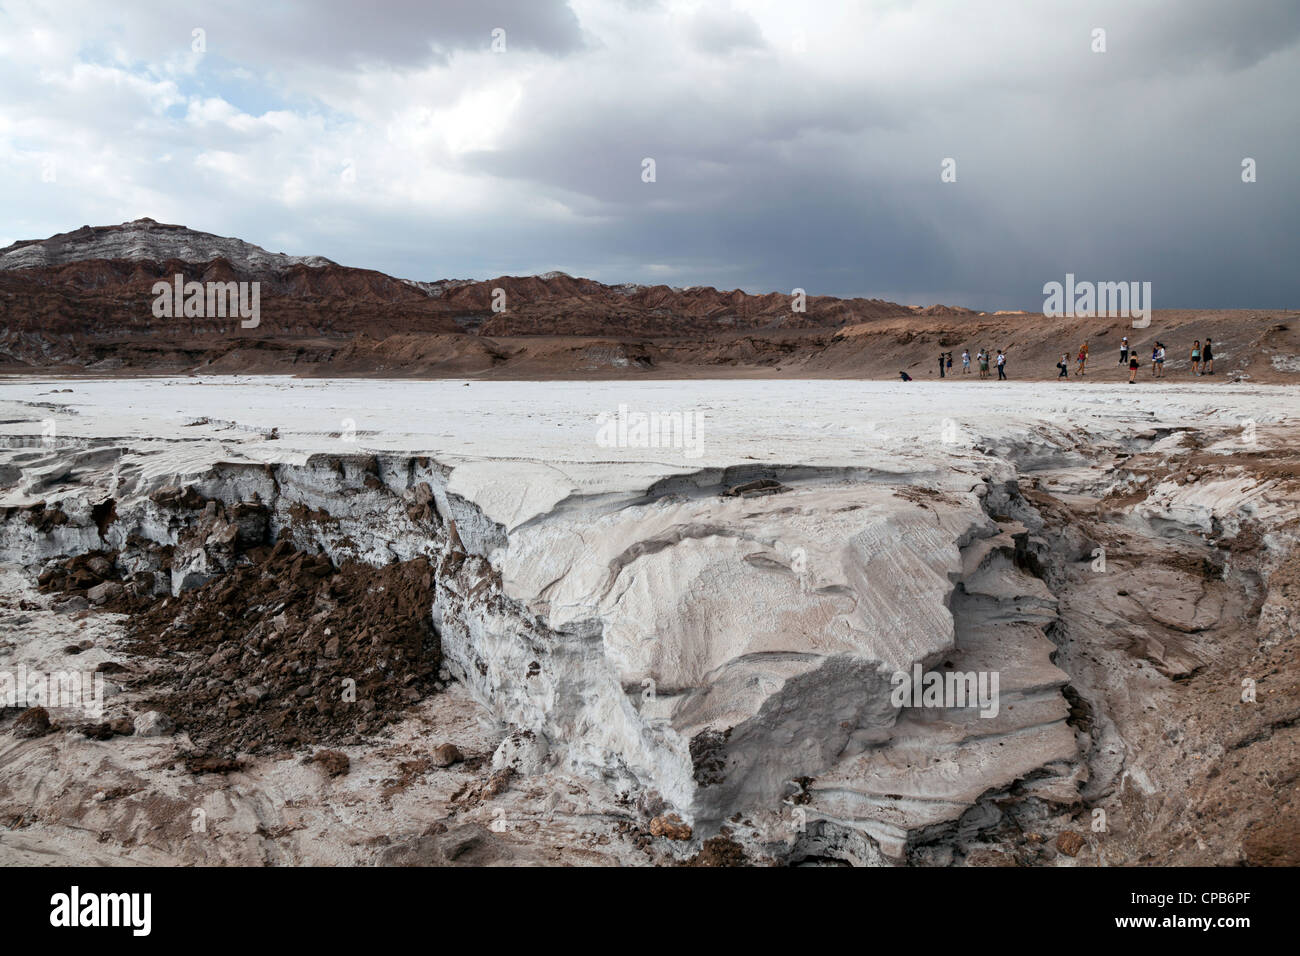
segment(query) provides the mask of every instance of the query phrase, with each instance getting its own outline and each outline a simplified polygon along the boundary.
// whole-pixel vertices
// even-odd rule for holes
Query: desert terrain
[[[29,864],[694,865],[1034,866],[1299,863],[1297,645],[1300,635],[1300,332],[1286,310],[1156,310],[1150,322],[788,294],[606,284],[557,273],[486,280],[407,280],[144,219],[0,248],[0,737],[0,862]],[[158,300],[175,276],[259,295],[249,314]],[[1009,382],[962,373],[961,352],[1006,349]],[[1193,374],[1190,342],[1215,339],[1214,376]],[[1117,359],[1125,334],[1143,362],[1135,385]],[[1158,340],[1169,350],[1164,377],[1153,377],[1149,351]],[[1073,359],[1086,340],[1091,360],[1081,375]],[[939,377],[939,353],[953,352],[952,374]]]
[[[0,859],[10,863],[477,864],[1053,866],[1298,864],[1297,641],[1300,637],[1300,388],[1172,377],[1140,389],[1116,382],[741,380],[498,381],[219,375],[94,375],[25,373],[0,381],[1,670],[103,675],[103,709],[11,707],[0,718]],[[891,701],[891,675],[914,671],[998,675],[996,707]],[[656,413],[690,424],[684,435],[608,428],[622,416]]]
[[[1090,347],[1089,381],[1127,381],[1127,370],[1118,365],[1120,340],[1126,334],[1142,360],[1141,381],[1160,385],[1149,377],[1151,348],[1159,340],[1167,347],[1169,379],[1190,376],[1190,348],[1197,338],[1215,340],[1216,378],[1265,383],[1300,383],[1300,324],[1286,307],[1260,310],[1156,310],[1144,329],[1123,318],[1044,317],[1039,296],[1026,303],[1024,313],[988,313],[957,305],[907,306],[875,299],[841,299],[809,293],[797,309],[792,290],[755,294],[701,287],[610,285],[558,273],[484,280],[408,280],[339,265],[321,257],[289,257],[237,240],[143,219],[112,226],[92,227],[0,249],[0,371],[50,370],[66,374],[282,374],[302,377],[464,378],[502,380],[792,378],[898,379],[901,370],[919,381],[938,379],[938,355],[950,351],[959,377],[963,348],[974,358],[980,348],[1006,350],[1008,376],[1015,380],[1054,380],[1062,353],[1073,360],[1084,341]],[[228,316],[154,316],[152,287],[179,274],[191,282],[260,282],[260,315],[256,328]]]

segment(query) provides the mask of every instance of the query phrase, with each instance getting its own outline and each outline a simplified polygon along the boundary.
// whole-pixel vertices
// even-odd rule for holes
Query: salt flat
[[[213,461],[299,462],[316,453],[353,454],[378,451],[432,456],[453,469],[454,488],[508,526],[527,520],[573,493],[640,492],[659,478],[705,469],[755,463],[862,468],[903,475],[942,467],[977,444],[1036,444],[1043,429],[1064,440],[1075,430],[1113,436],[1148,427],[1226,427],[1277,422],[1300,414],[1300,387],[1164,382],[1129,386],[953,380],[937,383],[823,381],[521,382],[354,380],[299,380],[280,377],[138,378],[99,380],[30,377],[0,380],[0,413],[8,435],[38,437],[51,426],[59,440],[115,439],[151,441],[147,471],[200,468]],[[618,416],[621,405],[629,414],[689,416],[694,426],[690,439],[665,448],[632,441],[621,447],[600,442],[602,422]]]
[[[950,379],[940,383],[806,380],[761,381],[539,382],[417,381],[252,377],[84,379],[11,377],[0,380],[0,413],[7,421],[5,433],[40,435],[43,420],[53,419],[61,437],[216,438],[239,446],[243,454],[379,450],[462,458],[520,459],[573,463],[652,463],[674,469],[752,461],[836,465],[861,463],[862,450],[889,450],[904,456],[945,444],[945,426],[956,425],[960,439],[993,439],[1039,423],[1062,429],[1136,428],[1155,423],[1178,426],[1229,425],[1249,419],[1264,425],[1300,415],[1300,386],[1266,386],[1143,381],[1132,386]],[[702,456],[691,459],[683,449],[609,448],[598,444],[599,414],[616,415],[621,404],[634,413],[691,413],[701,420]],[[277,428],[280,442],[272,448],[256,439]]]

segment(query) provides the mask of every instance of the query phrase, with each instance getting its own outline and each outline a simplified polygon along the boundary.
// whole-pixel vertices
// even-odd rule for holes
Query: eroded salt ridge
[[[989,578],[988,555],[1010,553],[1021,527],[989,516],[1012,508],[1013,470],[1001,461],[932,476],[929,487],[887,483],[875,472],[803,467],[706,470],[629,495],[566,496],[561,506],[509,531],[451,489],[454,470],[424,456],[311,456],[300,464],[198,463],[189,472],[159,470],[149,453],[95,440],[74,448],[11,447],[4,455],[10,485],[0,535],[0,559],[36,568],[50,558],[96,550],[116,551],[122,568],[153,575],[156,594],[176,594],[230,570],[240,534],[274,540],[285,534],[300,548],[377,565],[422,555],[437,558],[437,599],[432,610],[448,665],[505,724],[535,733],[549,759],[665,801],[706,833],[740,809],[782,815],[791,780],[834,772],[857,782],[843,787],[870,800],[863,754],[888,762],[894,749],[927,745],[890,699],[890,675],[954,655],[958,634],[950,608],[957,584]],[[989,787],[1063,758],[1064,708],[1056,675],[1036,688],[1057,703],[997,729],[1025,746],[1022,759],[989,767],[962,764],[964,803],[919,790],[937,809],[882,829],[860,814],[837,817],[899,855],[909,829],[960,814]],[[1040,583],[1003,562],[993,593],[1002,601],[1039,600]],[[1028,731],[1058,725],[1049,747]],[[1009,664],[985,649],[986,667]],[[985,557],[964,569],[963,550]],[[170,549],[164,572],[158,549]]]
[[[1,455],[0,558],[33,568],[56,556],[106,548],[164,595],[227,571],[241,533],[270,541],[285,533],[298,547],[375,564],[427,555],[437,566],[435,616],[446,660],[463,684],[503,722],[530,734],[522,769],[562,764],[654,805],[666,802],[706,835],[740,812],[751,822],[754,843],[777,856],[818,851],[864,863],[901,861],[915,844],[949,828],[979,829],[997,819],[990,800],[1009,789],[1056,806],[1074,806],[1091,782],[1048,633],[1058,618],[1057,596],[1041,578],[1053,552],[1081,561],[1095,544],[1059,524],[1049,528],[1018,485],[1029,472],[1069,500],[1141,491],[1129,520],[1151,529],[1238,528],[1248,517],[1278,524],[1291,506],[1256,477],[1228,475],[1196,483],[1088,463],[1102,450],[1117,461],[1138,452],[1157,458],[1183,434],[1163,426],[1111,428],[1087,447],[1063,428],[1009,428],[937,459],[892,460],[889,467],[753,464],[730,467],[622,469],[618,484],[575,482],[567,469],[539,462],[500,463],[388,453],[346,456],[282,452],[287,461],[219,461],[224,443],[83,439],[44,448],[38,439],[15,437]],[[889,675],[918,665],[927,670],[999,673],[1001,706],[991,718],[970,707],[896,707],[890,700]],[[1263,545],[1279,555],[1294,541],[1280,537]],[[544,489],[510,486],[542,476]],[[166,573],[155,549],[172,548]]]

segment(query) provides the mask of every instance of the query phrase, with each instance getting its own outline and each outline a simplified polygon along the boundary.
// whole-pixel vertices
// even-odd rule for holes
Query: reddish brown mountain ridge
[[[1053,378],[1060,355],[1092,340],[1097,378],[1127,378],[1110,355],[1124,333],[1144,353],[1162,337],[1178,367],[1193,338],[1216,337],[1222,372],[1262,381],[1300,380],[1296,327],[1287,313],[1160,311],[1147,329],[1133,330],[1124,319],[1048,319],[1037,313],[993,314],[951,306],[911,307],[874,299],[809,296],[798,313],[789,294],[602,283],[555,272],[537,276],[420,282],[338,264],[326,258],[276,254],[246,242],[144,219],[113,226],[92,227],[0,248],[0,368],[12,372],[38,368],[66,373],[278,373],[308,376],[559,378],[660,377],[897,377],[901,369],[918,378],[937,378],[938,352],[1007,348],[1012,378]],[[178,273],[190,282],[259,282],[259,323],[246,329],[238,316],[155,316],[155,283],[172,283]]]
[[[609,285],[560,273],[476,281],[414,282],[370,270],[346,267],[320,257],[294,257],[271,253],[249,243],[143,219],[115,226],[83,228],[46,239],[18,242],[0,251],[0,353],[15,363],[90,365],[116,357],[128,366],[167,345],[202,337],[225,337],[207,344],[219,352],[233,338],[383,339],[393,335],[470,334],[480,336],[674,336],[763,329],[832,328],[880,317],[907,314],[908,307],[876,300],[809,296],[805,312],[793,311],[791,295],[726,292],[706,287],[675,289],[667,286]],[[235,318],[154,316],[155,284],[181,274],[187,282],[260,282],[260,323],[246,330]],[[143,352],[123,354],[128,342]]]

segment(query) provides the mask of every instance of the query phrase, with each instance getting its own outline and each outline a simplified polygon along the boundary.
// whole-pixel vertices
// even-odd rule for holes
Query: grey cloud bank
[[[230,5],[210,14],[145,3],[123,11],[95,4],[0,4],[0,76],[12,92],[0,106],[0,243],[145,216],[411,278],[485,277],[560,269],[598,279],[874,296],[995,308],[1037,308],[1043,283],[1067,274],[1151,282],[1157,307],[1298,307],[1297,249],[1300,8],[1284,3],[865,4],[501,2],[390,5],[360,14],[353,5]],[[955,159],[956,182],[940,182],[941,162]],[[1256,161],[1256,182],[1242,182],[1242,159]],[[655,182],[641,180],[643,158],[656,159]],[[1092,50],[1094,29],[1105,29],[1106,52]],[[493,52],[493,30],[504,30],[505,52]],[[192,29],[204,29],[205,50],[193,50]]]

